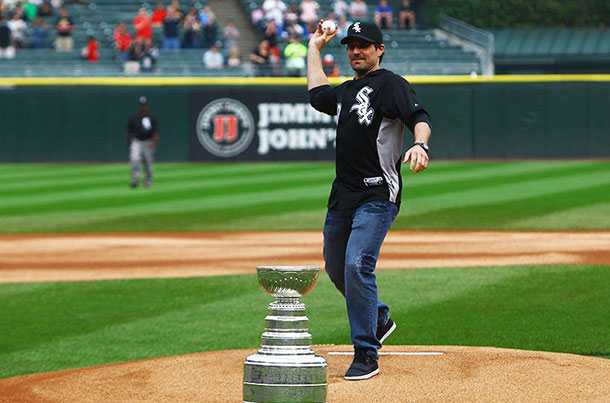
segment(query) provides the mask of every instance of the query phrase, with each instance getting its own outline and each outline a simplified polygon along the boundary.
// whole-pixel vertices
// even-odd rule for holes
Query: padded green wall
[[[419,84],[414,86],[421,101],[431,113],[433,127],[432,156],[438,158],[555,158],[610,157],[610,82],[523,82],[519,83]],[[141,94],[149,98],[151,112],[159,117],[161,138],[157,159],[163,161],[185,161],[189,159],[190,86],[139,87],[131,86],[24,86],[0,89],[0,162],[125,161],[127,157],[125,137],[127,117],[138,109],[137,100]],[[303,87],[279,86],[276,90],[300,93]],[[197,87],[197,90],[217,91],[219,87]]]
[[[10,162],[102,161],[123,161],[127,159],[126,126],[128,117],[138,110],[138,97],[145,94],[149,99],[150,111],[157,116],[160,122],[161,143],[157,155],[158,160],[171,161],[182,161],[188,159],[188,97],[189,89],[185,87],[97,87],[25,86],[0,91],[0,119],[3,128],[0,144],[0,160]]]

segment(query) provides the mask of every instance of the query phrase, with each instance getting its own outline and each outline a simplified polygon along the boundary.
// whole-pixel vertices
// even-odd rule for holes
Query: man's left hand
[[[420,145],[415,145],[406,151],[403,161],[403,165],[410,161],[410,170],[415,174],[427,168],[428,164],[429,158],[426,152]]]

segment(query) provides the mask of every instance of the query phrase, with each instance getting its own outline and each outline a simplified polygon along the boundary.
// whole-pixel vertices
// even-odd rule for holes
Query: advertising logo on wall
[[[193,139],[191,143],[191,159],[202,161],[225,160],[311,160],[332,159],[334,155],[336,118],[319,112],[309,105],[306,92],[303,88],[286,87],[264,92],[244,90],[237,92],[225,89],[222,97],[218,97],[218,91],[205,91],[197,92],[192,95]]]
[[[211,102],[202,109],[197,120],[196,127],[196,133],[202,147],[212,154],[219,157],[231,157],[239,155],[248,148],[254,136],[255,126],[254,119],[247,107],[240,102],[229,98],[223,98]]]

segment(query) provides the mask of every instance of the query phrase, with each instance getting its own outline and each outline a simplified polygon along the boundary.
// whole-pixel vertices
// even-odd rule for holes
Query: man
[[[306,64],[305,59],[307,52],[307,47],[301,43],[301,40],[299,36],[294,36],[290,38],[289,43],[284,50],[286,74],[295,77],[302,77]]]
[[[138,12],[138,14],[134,17],[133,24],[136,38],[152,39],[152,19],[148,13],[147,8],[141,7]]]
[[[56,41],[55,43],[56,51],[61,52],[71,52],[73,49],[73,40],[72,35],[75,29],[75,26],[72,19],[69,14],[67,9],[64,7],[60,7],[60,15],[57,20],[55,25],[57,34],[56,35]]]
[[[415,144],[405,152],[403,163],[410,161],[410,169],[416,174],[428,166],[427,143],[431,134],[428,114],[418,101],[408,82],[401,77],[379,66],[386,50],[381,31],[374,23],[356,22],[349,26],[347,35],[340,42],[347,45],[347,53],[350,64],[355,73],[355,78],[334,88],[330,87],[322,67],[319,51],[336,36],[336,32],[323,32],[320,22],[309,42],[308,53],[308,89],[312,106],[321,112],[338,116],[336,140],[336,177],[332,186],[324,229],[324,250],[325,268],[332,282],[345,297],[351,330],[351,339],[354,346],[354,360],[345,375],[346,380],[368,379],[378,373],[378,349],[396,327],[389,315],[389,307],[378,300],[375,269],[381,245],[399,209],[402,183],[400,174],[403,132],[406,125],[415,135]]]
[[[206,69],[222,69],[224,65],[224,58],[222,54],[219,50],[220,44],[219,42],[215,42],[211,48],[204,53],[202,60],[204,65]]]
[[[143,96],[139,98],[139,112],[131,116],[128,121],[128,126],[127,141],[130,153],[131,180],[130,183],[131,188],[135,188],[139,185],[140,179],[141,164],[143,160],[146,173],[144,185],[146,188],[150,187],[152,180],[153,153],[159,139],[157,119],[148,112],[148,102],[146,97]]]
[[[392,6],[388,4],[387,0],[380,0],[380,2],[377,6],[375,10],[375,21],[376,25],[383,29],[388,29],[392,28],[393,10]]]

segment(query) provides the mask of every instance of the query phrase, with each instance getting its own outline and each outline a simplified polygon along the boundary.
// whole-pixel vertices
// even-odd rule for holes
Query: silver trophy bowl
[[[278,299],[291,298],[289,299],[299,298],[306,295],[314,289],[316,284],[319,272],[319,268],[315,266],[258,266],[257,269],[259,284],[264,291]]]
[[[258,266],[257,271],[260,288],[276,298],[268,306],[268,314],[265,318],[265,331],[261,336],[261,348],[258,352],[247,357],[244,364],[243,402],[322,402],[326,401],[327,385],[327,364],[324,358],[317,356],[311,348],[313,343],[308,327],[305,304],[299,301],[300,297],[314,290],[320,268],[312,266]]]

